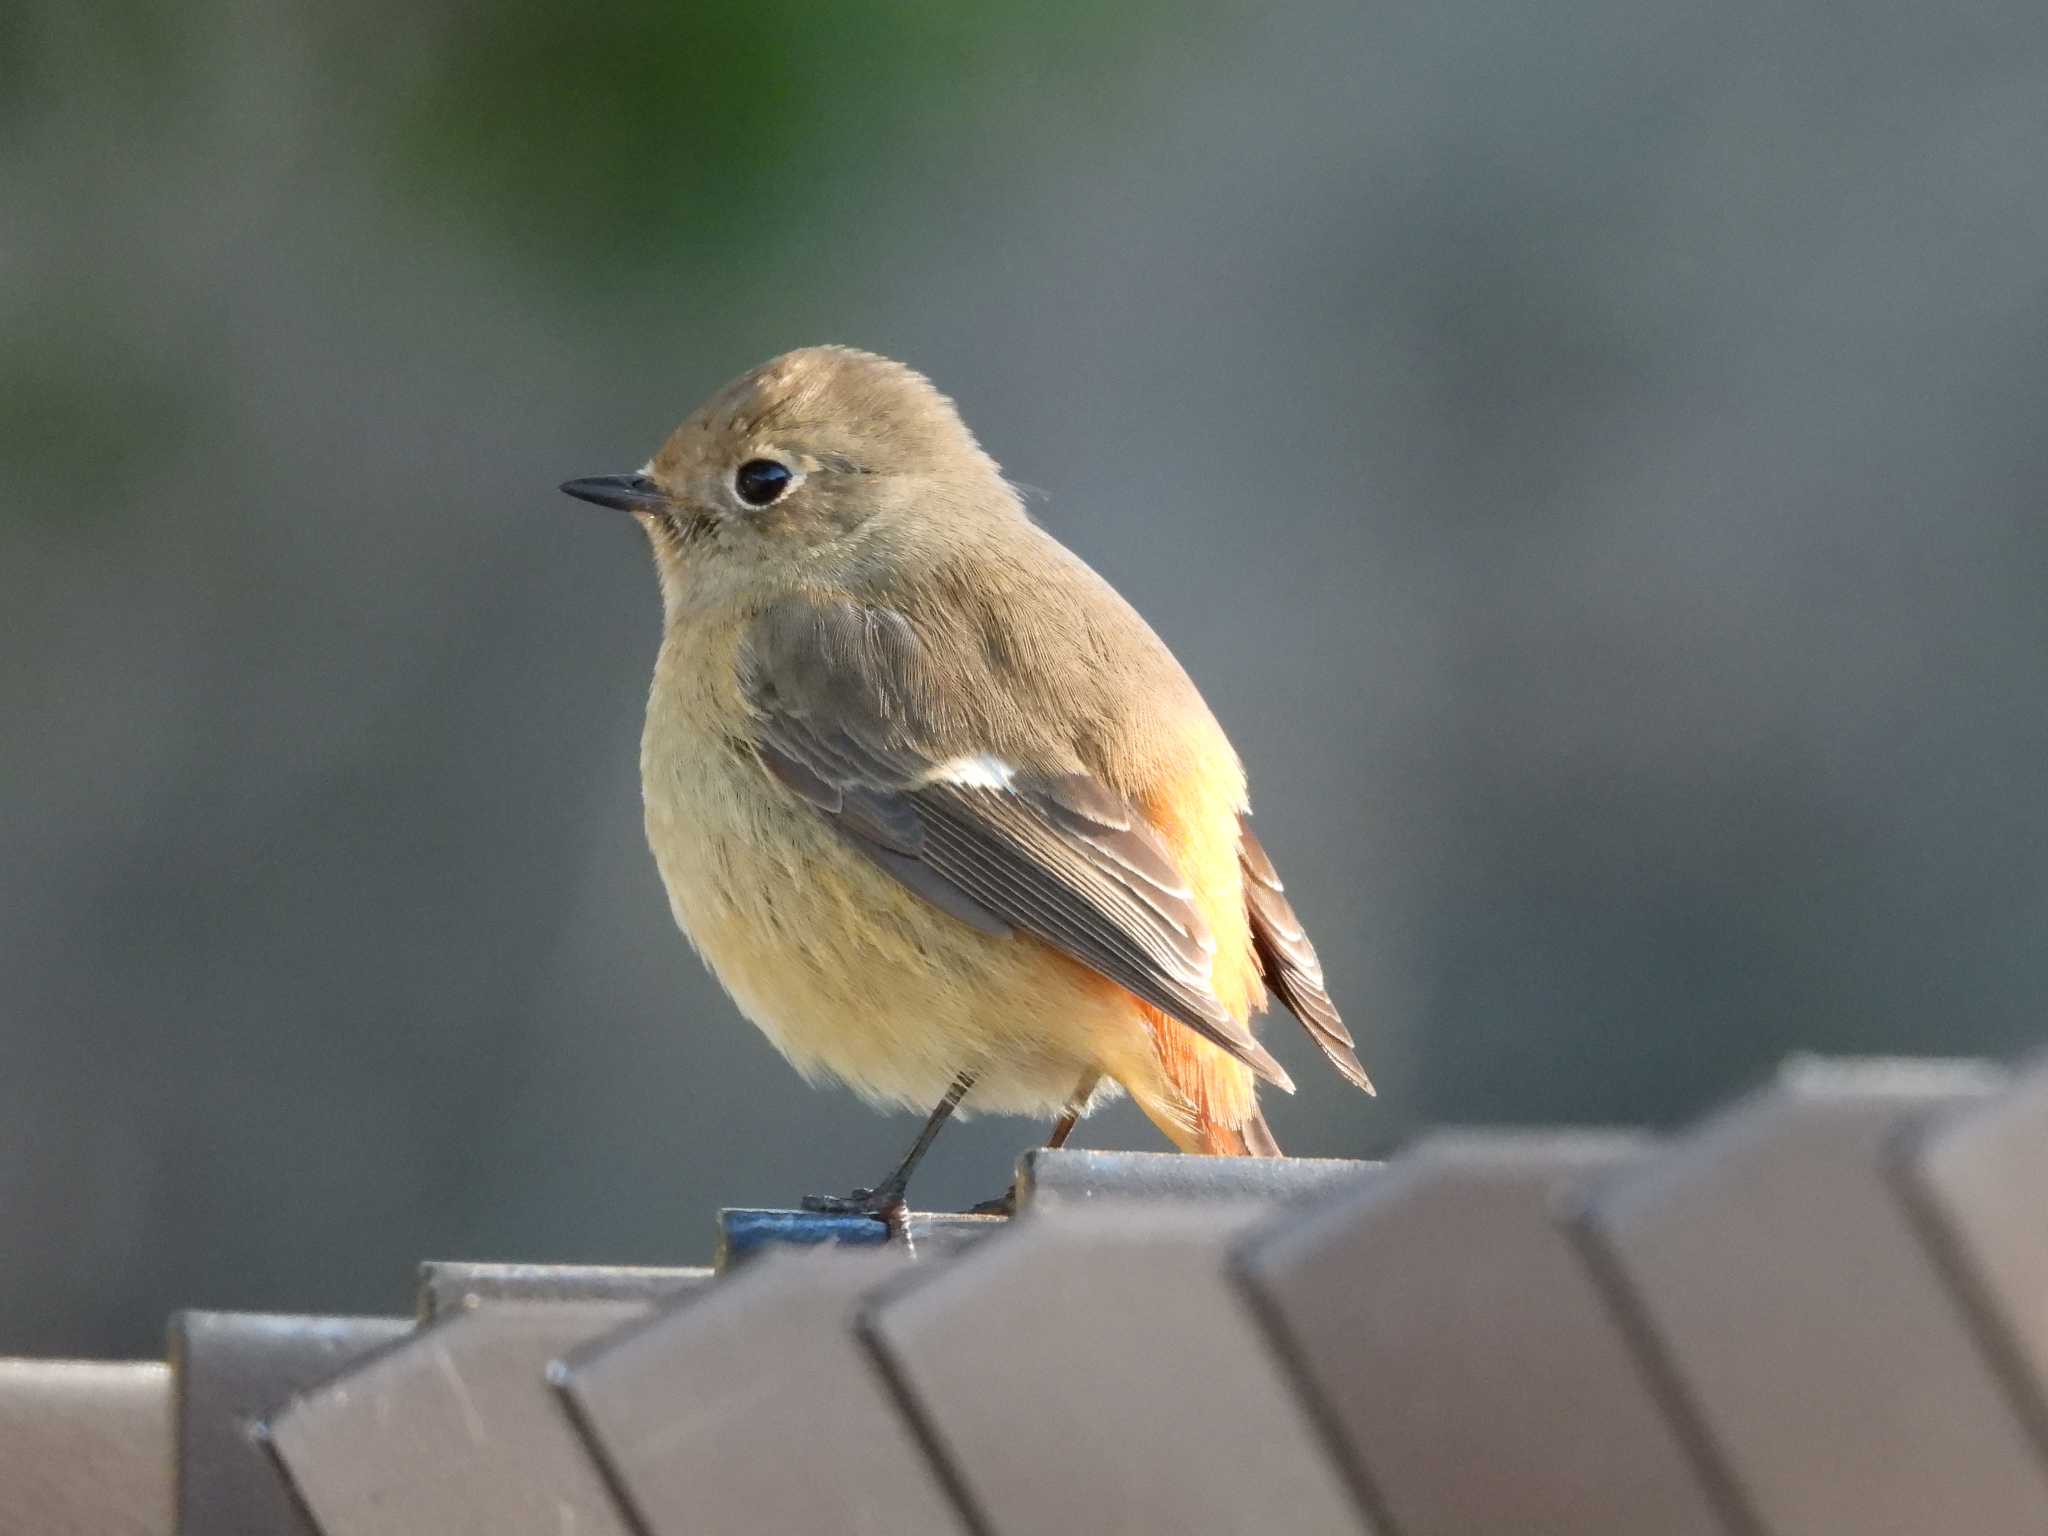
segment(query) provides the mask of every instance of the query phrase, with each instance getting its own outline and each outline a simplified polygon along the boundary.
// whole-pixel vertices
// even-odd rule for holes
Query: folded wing
[[[924,653],[908,622],[897,612],[841,600],[790,599],[756,619],[741,653],[740,682],[754,719],[753,750],[767,769],[846,836],[853,846],[919,896],[987,933],[1027,933],[1095,971],[1215,1043],[1267,1081],[1292,1091],[1286,1073],[1213,993],[1210,981],[1216,944],[1159,834],[1129,802],[1086,773],[1037,773],[940,730]]]

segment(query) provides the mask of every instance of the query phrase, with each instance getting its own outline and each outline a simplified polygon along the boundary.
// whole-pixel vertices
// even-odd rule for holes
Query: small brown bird
[[[652,543],[666,613],[641,750],[646,828],[677,922],[744,1012],[807,1078],[835,1077],[878,1103],[935,1109],[903,1165],[877,1186],[813,1206],[894,1215],[918,1160],[955,1107],[1059,1117],[1052,1144],[1119,1085],[1182,1150],[1237,1155],[1279,1154],[1256,1098],[1257,1080],[1294,1087],[1249,1027],[1271,988],[1345,1078],[1371,1092],[1309,940],[1250,826],[1244,772],[1225,734],[1165,644],[1106,582],[1038,525],[946,398],[911,368],[862,351],[825,346],[786,353],[729,384],[686,420],[639,473],[568,481],[568,495],[635,514]]]

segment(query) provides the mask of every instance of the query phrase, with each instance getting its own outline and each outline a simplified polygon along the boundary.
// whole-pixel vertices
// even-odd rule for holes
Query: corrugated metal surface
[[[310,1531],[339,1536],[762,1532],[1198,1532],[1692,1536],[2048,1530],[2048,1064],[2014,1078],[1974,1063],[1803,1063],[1689,1132],[1663,1141],[1622,1133],[1436,1133],[1382,1166],[1034,1152],[1022,1166],[1015,1222],[915,1217],[909,1244],[879,1242],[875,1225],[787,1212],[726,1212],[717,1234],[721,1271],[435,1264],[423,1270],[418,1321],[180,1314],[171,1365],[0,1362],[0,1534]]]

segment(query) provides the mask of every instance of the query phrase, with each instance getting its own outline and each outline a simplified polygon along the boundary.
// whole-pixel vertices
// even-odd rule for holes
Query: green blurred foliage
[[[836,260],[830,243],[887,200],[941,198],[963,155],[1040,135],[1114,132],[1143,107],[1147,44],[1156,55],[1162,4],[1098,8],[1072,0],[1025,8],[877,0],[873,3],[681,6],[650,0],[591,5],[249,6],[218,0],[168,7],[131,0],[30,0],[0,10],[0,171],[27,223],[0,235],[0,452],[15,486],[0,521],[40,522],[79,461],[92,459],[108,510],[195,430],[194,411],[224,411],[230,318],[247,308],[216,276],[275,231],[235,221],[279,200],[236,179],[270,176],[330,198],[338,221],[370,216],[388,231],[334,230],[348,247],[397,252],[414,243],[469,244],[497,271],[524,267],[545,303],[578,309],[601,329],[625,286],[654,284],[691,297],[699,334],[707,311],[756,306],[762,293],[816,281]],[[280,97],[300,103],[295,114],[253,109]],[[1177,26],[1175,49],[1199,41]]]
[[[409,197],[457,206],[513,246],[544,259],[625,271],[650,264],[745,271],[802,242],[812,200],[859,198],[863,187],[910,156],[986,131],[989,104],[1031,97],[1018,83],[1057,79],[1045,110],[1096,114],[1109,127],[1125,108],[1124,80],[1163,6],[1151,2],[1106,8],[1071,0],[1025,7],[938,4],[923,0],[828,6],[793,0],[687,9],[658,0],[626,0],[600,8],[533,5],[468,8],[445,18],[406,106],[392,121],[387,177]]]
[[[0,333],[0,462],[9,465],[13,493],[0,499],[0,515],[56,526],[115,515],[155,459],[176,441],[194,406],[178,372],[164,359],[133,350],[99,317],[88,313],[39,311]],[[91,494],[79,495],[78,470],[82,462],[92,465]]]
[[[96,118],[108,129],[129,125],[191,86],[192,38],[212,30],[220,8],[206,5],[166,6],[141,0],[20,0],[0,8],[0,120],[15,130],[67,102],[90,97]]]

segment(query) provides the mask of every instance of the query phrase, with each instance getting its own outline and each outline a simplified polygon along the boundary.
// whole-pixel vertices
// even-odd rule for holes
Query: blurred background
[[[419,1257],[699,1262],[717,1204],[779,1204],[882,1172],[916,1125],[801,1084],[723,998],[674,931],[639,826],[636,748],[659,605],[638,531],[554,491],[564,477],[633,468],[726,377],[792,345],[840,340],[908,359],[950,392],[1051,528],[1118,584],[1180,653],[1248,760],[1261,822],[1382,1090],[1369,1104],[1317,1068],[1291,1024],[1270,1032],[1303,1088],[1271,1115],[1290,1152],[1363,1155],[1438,1121],[1680,1121],[1797,1050],[2013,1054],[2048,1036],[2048,303],[2048,13],[2032,0],[1912,8],[1626,0],[1356,5],[515,5],[16,2],[0,22],[0,1352],[154,1353],[174,1305],[397,1311]],[[918,1194],[938,1208],[992,1195],[1036,1125],[980,1119],[943,1139]],[[1124,1106],[1082,1128],[1081,1145],[1161,1145]]]

